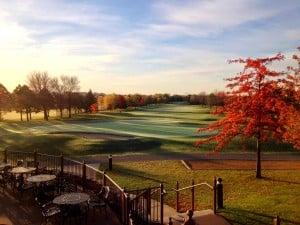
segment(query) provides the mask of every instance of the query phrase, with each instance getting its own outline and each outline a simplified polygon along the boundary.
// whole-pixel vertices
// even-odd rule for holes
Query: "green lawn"
[[[160,183],[164,183],[167,191],[166,200],[167,204],[175,207],[175,192],[171,190],[175,187],[177,181],[179,181],[181,187],[190,185],[193,178],[197,183],[206,181],[212,185],[214,175],[217,177],[222,177],[224,185],[224,191],[225,199],[224,198],[225,209],[221,213],[234,224],[253,224],[257,225],[266,224],[272,224],[272,217],[279,214],[284,220],[283,224],[300,224],[300,171],[290,171],[274,170],[263,171],[264,179],[259,180],[255,179],[255,172],[247,170],[203,170],[193,171],[187,170],[179,161],[152,161],[150,162],[140,162],[114,163],[114,167],[112,172],[108,172],[120,185],[130,189],[135,189],[158,185]],[[198,210],[211,208],[212,194],[206,187],[196,189],[196,208]],[[190,189],[181,194],[181,209],[183,210],[191,207],[190,203],[191,195]],[[107,165],[102,165],[103,169]]]
[[[99,154],[131,152],[151,152],[158,154],[177,152],[208,151],[212,149],[211,145],[204,146],[199,149],[194,147],[194,142],[200,138],[206,138],[209,134],[207,133],[197,134],[197,128],[205,126],[219,118],[210,114],[210,109],[205,107],[180,104],[163,104],[151,106],[142,107],[135,110],[108,112],[86,115],[78,115],[71,119],[63,119],[65,120],[54,119],[47,122],[37,119],[30,122],[22,122],[15,120],[12,115],[7,115],[10,120],[0,123],[0,150],[6,147],[17,150],[26,150],[31,151],[37,149],[41,152],[45,152],[54,154],[58,154],[62,152],[66,154]],[[109,141],[98,139],[93,139],[81,138],[73,135],[57,134],[49,134],[49,132],[65,132],[71,131],[92,132],[132,135],[139,138],[133,141]],[[254,149],[254,142],[250,140],[246,142],[244,147],[238,140],[227,147],[226,151],[238,151],[242,150],[251,151]],[[267,151],[290,151],[293,149],[287,145],[268,143],[265,149]]]

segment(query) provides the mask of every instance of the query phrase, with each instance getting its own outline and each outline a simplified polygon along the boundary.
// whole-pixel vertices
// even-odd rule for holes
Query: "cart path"
[[[186,161],[199,160],[211,159],[218,160],[256,160],[256,154],[252,152],[244,152],[240,153],[220,153],[216,154],[198,153],[177,153],[145,154],[135,154],[113,155],[113,162],[132,162],[144,161],[167,160],[188,160]],[[262,160],[267,160],[269,161],[274,160],[287,161],[300,160],[300,152],[280,152],[276,153],[262,153],[261,156]],[[101,163],[108,163],[108,155],[89,155],[87,156],[74,156],[75,159],[81,161],[85,160],[86,163],[97,167]]]

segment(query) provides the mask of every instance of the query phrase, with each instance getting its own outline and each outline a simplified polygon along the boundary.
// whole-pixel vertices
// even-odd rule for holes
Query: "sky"
[[[288,55],[284,65],[291,63],[291,56],[300,44],[300,0],[294,0],[184,0],[153,0],[91,0],[87,1],[71,0],[0,0],[0,82],[12,91],[17,84],[26,84],[28,75],[31,71],[47,71],[51,76],[72,75],[78,76],[82,91],[92,90],[97,92],[126,94],[131,93],[151,94],[156,93],[187,94],[224,90],[225,83],[224,78],[234,75],[242,68],[238,65],[228,64],[228,60],[243,57],[259,57],[270,56],[280,52]]]

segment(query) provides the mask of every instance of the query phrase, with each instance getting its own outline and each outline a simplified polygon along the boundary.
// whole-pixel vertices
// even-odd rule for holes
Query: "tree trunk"
[[[29,112],[27,108],[26,110],[26,117],[27,123],[29,120]]]
[[[43,108],[44,116],[44,120],[48,121],[48,113],[46,108],[44,106]]]
[[[262,178],[261,173],[261,144],[260,135],[258,135],[257,140],[257,154],[256,169],[256,178]]]
[[[30,120],[32,120],[32,115],[31,108],[29,114]]]
[[[60,118],[63,118],[63,110],[64,109],[60,108]]]
[[[23,121],[23,113],[21,109],[20,114],[20,120]]]
[[[71,106],[69,106],[68,109],[69,114],[69,118],[71,118]]]

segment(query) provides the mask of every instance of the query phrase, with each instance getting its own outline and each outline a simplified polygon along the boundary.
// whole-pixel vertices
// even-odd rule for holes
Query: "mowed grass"
[[[210,114],[210,109],[206,107],[183,104],[163,104],[150,106],[141,107],[134,110],[106,112],[102,112],[94,114],[85,114],[77,115],[73,118],[60,120],[59,118],[53,119],[48,122],[42,120],[37,116],[33,114],[33,118],[38,117],[38,118],[29,122],[22,122],[18,121],[19,115],[7,114],[8,121],[0,123],[0,148],[10,147],[12,149],[24,151],[31,151],[35,150],[55,154],[104,154],[113,153],[113,154],[133,152],[144,152],[158,154],[170,154],[184,152],[200,151],[205,152],[213,149],[213,145],[207,145],[197,148],[194,145],[197,140],[208,137],[210,133],[197,133],[197,128],[205,126],[219,119],[217,116]],[[66,132],[77,132],[94,132],[124,135],[131,135],[138,138],[133,141],[123,141],[82,138],[75,135],[61,133]],[[252,151],[255,147],[255,142],[251,140],[243,142],[236,140],[224,150],[227,151]],[[265,147],[265,151],[292,151],[291,146],[280,144],[268,143]],[[53,132],[60,132],[60,134],[53,134]],[[53,110],[52,115],[57,115]]]
[[[246,224],[256,225],[267,224],[272,224],[272,218],[276,215],[280,215],[283,220],[283,224],[300,224],[300,174],[299,170],[269,170],[263,171],[264,179],[255,179],[255,171],[249,170],[204,170],[192,171],[188,170],[178,161],[152,161],[148,162],[130,162],[114,163],[113,167],[113,171],[107,173],[122,186],[130,190],[149,187],[150,186],[157,186],[162,182],[167,190],[166,203],[175,208],[175,202],[176,196],[173,188],[176,188],[176,181],[179,181],[180,187],[191,185],[191,180],[194,179],[196,183],[204,182],[213,183],[213,177],[222,177],[224,186],[224,201],[225,209],[219,212],[226,217],[233,224],[239,225]],[[212,208],[212,192],[206,187],[196,188],[196,209],[199,210]],[[182,211],[191,208],[191,191],[187,190],[180,193],[180,207]],[[108,165],[102,165],[101,168],[105,169]]]

